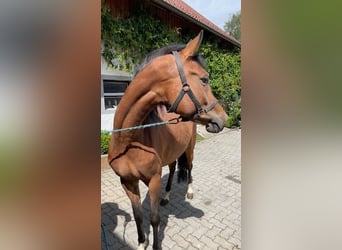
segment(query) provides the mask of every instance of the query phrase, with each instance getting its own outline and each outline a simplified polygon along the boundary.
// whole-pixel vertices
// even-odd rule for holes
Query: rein
[[[169,124],[177,124],[182,121],[182,117],[177,117],[179,118],[174,118],[167,121],[153,123],[141,125],[136,126],[132,127],[122,128],[121,129],[109,130],[101,131],[101,134],[107,134],[119,132],[132,130],[148,128],[149,127],[159,126]]]
[[[195,106],[197,110],[197,114],[192,118],[194,118],[204,112],[207,113],[215,107],[218,102],[217,100],[216,100],[206,108],[202,107],[199,101],[198,101],[190,87],[190,86],[187,82],[179,56],[177,51],[172,51],[173,56],[174,55],[176,63],[180,78],[181,78],[182,88],[179,94],[174,102],[171,106],[168,111],[169,113],[174,112],[176,112],[176,110],[178,106],[185,94],[187,94],[190,98]]]

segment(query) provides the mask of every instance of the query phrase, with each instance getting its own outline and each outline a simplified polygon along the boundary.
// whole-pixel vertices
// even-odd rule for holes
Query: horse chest
[[[162,162],[162,166],[168,165],[169,164],[176,160],[188,147],[192,137],[192,133],[189,129],[186,133],[171,133],[155,134],[151,138],[151,142],[148,144],[150,145],[154,148],[155,148]]]

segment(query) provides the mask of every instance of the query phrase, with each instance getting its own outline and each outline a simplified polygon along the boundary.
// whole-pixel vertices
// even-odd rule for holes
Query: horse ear
[[[185,48],[179,52],[186,56],[187,57],[193,56],[197,54],[198,51],[202,41],[203,35],[203,30],[200,31],[200,32],[193,40],[189,41]]]

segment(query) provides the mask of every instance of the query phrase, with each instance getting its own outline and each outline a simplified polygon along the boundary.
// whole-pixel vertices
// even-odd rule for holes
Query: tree
[[[241,37],[241,31],[240,27],[241,23],[240,18],[241,20],[241,11],[236,12],[238,13],[233,14],[230,18],[231,19],[227,21],[224,26],[224,30],[234,37],[236,39],[240,41]]]

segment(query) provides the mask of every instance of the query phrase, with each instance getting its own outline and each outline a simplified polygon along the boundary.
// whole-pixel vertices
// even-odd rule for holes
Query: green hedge
[[[241,80],[241,58],[239,53],[232,53],[223,49],[218,48],[216,44],[205,42],[201,45],[200,54],[205,58],[210,76],[210,85],[215,96],[219,99],[221,104],[227,113],[229,117],[227,124],[228,127],[237,126],[241,126],[241,86],[240,84]]]
[[[177,34],[177,31],[167,27],[158,19],[153,17],[142,5],[137,9],[135,14],[127,18],[114,18],[106,7],[102,5],[101,12],[101,38],[104,44],[102,55],[110,66],[131,73],[134,71],[134,66],[140,63],[140,62],[149,52],[173,43],[181,42]]]
[[[196,35],[185,31],[183,35],[181,29],[172,29],[168,27],[156,17],[152,16],[150,12],[144,9],[142,4],[133,15],[127,18],[114,18],[106,7],[102,4],[101,11],[101,37],[104,45],[102,55],[110,66],[117,69],[133,73],[135,65],[139,63],[145,55],[154,50],[173,43],[186,43]],[[241,63],[240,50],[230,51],[223,49],[218,46],[218,40],[214,37],[209,38],[205,36],[200,51],[201,55],[205,58],[210,76],[210,84],[213,90],[214,94],[220,101],[229,117],[227,124],[228,127],[237,126],[241,126],[241,88],[240,84],[241,78],[241,72],[240,65]]]
[[[109,143],[111,135],[107,133],[104,133],[104,131],[101,131],[101,154],[106,154],[108,153]]]

